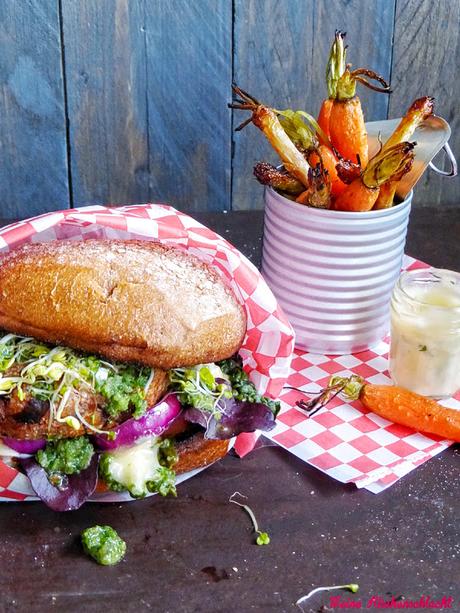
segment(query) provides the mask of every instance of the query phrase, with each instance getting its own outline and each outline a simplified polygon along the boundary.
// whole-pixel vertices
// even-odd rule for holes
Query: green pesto
[[[87,437],[82,436],[71,439],[64,439],[49,441],[44,449],[37,451],[36,456],[37,461],[49,474],[54,473],[59,473],[67,475],[75,474],[89,467],[95,449]]]
[[[269,408],[276,417],[280,409],[280,402],[268,398],[257,393],[255,386],[249,379],[248,375],[243,369],[241,359],[238,357],[219,362],[217,363],[224,373],[229,379],[231,384],[233,395],[237,400],[258,403],[262,403],[269,407]]]
[[[119,374],[111,372],[105,381],[96,385],[96,390],[101,393],[108,402],[104,410],[110,416],[114,418],[123,413],[128,411],[132,413],[133,417],[138,418],[145,412],[147,405],[144,389],[148,381],[149,373],[150,369],[146,369],[131,365],[124,365],[124,370]]]
[[[81,539],[84,551],[94,559],[98,564],[105,565],[114,565],[120,562],[126,554],[126,543],[112,527],[97,525],[86,529],[82,532]]]

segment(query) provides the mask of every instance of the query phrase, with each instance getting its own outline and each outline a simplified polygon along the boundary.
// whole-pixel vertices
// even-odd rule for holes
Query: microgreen
[[[122,413],[128,411],[136,418],[141,416],[147,407],[145,397],[154,375],[153,369],[118,363],[112,364],[94,356],[81,354],[67,347],[50,347],[31,338],[12,334],[7,334],[0,338],[0,395],[9,395],[16,390],[19,400],[23,401],[27,395],[49,402],[49,428],[54,420],[77,430],[84,424],[87,428],[97,433],[105,432],[86,421],[79,410],[81,392],[100,393],[106,401],[104,409],[108,416],[115,418]],[[3,375],[16,364],[20,368],[20,372],[14,376]],[[70,403],[76,416],[66,414]]]
[[[243,508],[249,516],[253,525],[254,531],[257,535],[256,540],[256,545],[268,545],[270,542],[270,538],[268,533],[260,530],[254,513],[251,508],[247,505],[237,501],[233,499],[236,496],[247,499],[247,496],[244,495],[237,491],[230,496],[229,501],[230,502],[239,506]]]

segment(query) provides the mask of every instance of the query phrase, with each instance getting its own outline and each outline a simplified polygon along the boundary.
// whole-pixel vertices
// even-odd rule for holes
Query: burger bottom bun
[[[212,440],[204,438],[204,432],[198,432],[184,440],[179,442],[175,442],[175,448],[178,455],[178,462],[173,466],[173,470],[178,474],[183,473],[212,464],[226,455],[229,449],[230,440]]]

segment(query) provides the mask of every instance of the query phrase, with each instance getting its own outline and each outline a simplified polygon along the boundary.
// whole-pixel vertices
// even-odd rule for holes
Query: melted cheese
[[[113,478],[135,494],[141,495],[145,490],[145,486],[146,482],[157,479],[157,470],[160,466],[158,455],[159,440],[156,436],[145,440],[133,446],[126,447],[122,447],[110,453],[111,459],[110,471]]]

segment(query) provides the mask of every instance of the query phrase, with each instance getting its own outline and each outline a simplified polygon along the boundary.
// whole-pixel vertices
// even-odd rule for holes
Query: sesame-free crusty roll
[[[87,240],[83,241],[60,241],[27,245],[0,255],[0,328],[51,343],[58,343],[121,361],[131,361],[165,369],[215,361],[229,357],[240,348],[246,329],[246,320],[243,308],[215,270],[197,258],[179,249],[155,242],[132,240]]]

